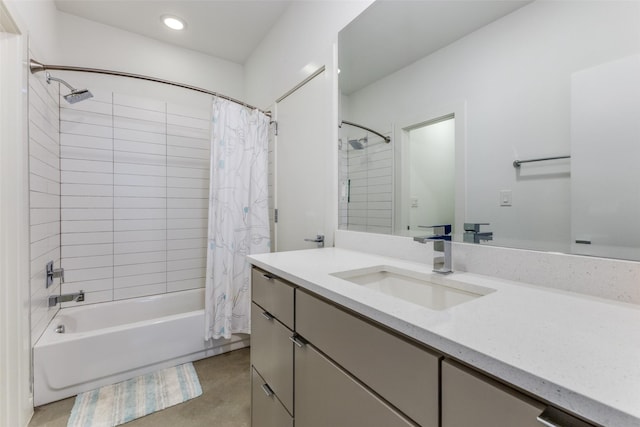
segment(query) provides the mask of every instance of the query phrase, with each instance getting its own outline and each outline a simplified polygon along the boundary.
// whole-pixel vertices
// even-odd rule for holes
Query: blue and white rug
[[[165,369],[129,380],[79,394],[76,399],[67,427],[111,427],[119,425],[199,396],[203,393],[192,362],[174,367]]]

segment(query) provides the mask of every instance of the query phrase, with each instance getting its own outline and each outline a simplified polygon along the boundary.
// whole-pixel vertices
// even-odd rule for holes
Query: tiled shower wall
[[[61,189],[61,254],[66,280],[62,287],[62,293],[85,291],[85,303],[94,303],[203,287],[205,274],[209,175],[209,109],[181,106],[157,100],[137,98],[120,94],[95,91],[94,98],[71,105],[60,99]],[[62,306],[78,305],[72,301]]]
[[[342,196],[343,188],[338,189],[341,195],[341,201],[339,205],[340,215],[339,221],[342,229],[354,231],[362,231],[387,234],[391,234],[393,230],[393,153],[392,144],[387,144],[379,136],[369,135],[364,149],[354,150],[348,142],[348,138],[354,140],[355,136],[343,137],[340,153],[340,183],[346,182],[348,199],[346,204]],[[365,136],[360,134],[357,138]]]
[[[54,261],[55,267],[60,267],[60,180],[59,157],[60,148],[59,127],[58,84],[47,85],[43,77],[29,74],[29,154],[30,172],[29,176],[30,194],[30,246],[31,338],[33,343],[39,337],[57,310],[49,309],[47,305],[49,295],[58,294],[60,290],[59,281],[55,280],[54,285],[46,289],[45,284],[45,266],[48,261]]]

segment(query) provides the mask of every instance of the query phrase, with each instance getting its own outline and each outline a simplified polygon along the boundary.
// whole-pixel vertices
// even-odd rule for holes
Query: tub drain
[[[62,325],[57,326],[54,331],[57,333],[65,333],[65,326],[61,324]]]

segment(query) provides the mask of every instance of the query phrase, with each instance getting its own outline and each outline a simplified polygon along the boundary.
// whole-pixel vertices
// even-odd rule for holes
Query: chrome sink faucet
[[[434,234],[429,236],[414,237],[413,240],[421,243],[425,243],[428,241],[433,241],[434,245],[433,272],[444,274],[448,274],[453,272],[452,267],[452,259],[451,232],[452,228],[450,224],[444,224],[446,225],[424,226],[418,226],[421,228],[434,228]]]

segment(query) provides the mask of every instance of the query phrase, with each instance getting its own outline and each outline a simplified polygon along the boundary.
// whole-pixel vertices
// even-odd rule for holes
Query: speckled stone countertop
[[[431,275],[430,267],[424,264],[337,248],[307,250],[253,255],[248,258],[252,264],[389,327],[401,333],[529,392],[559,407],[602,425],[614,427],[640,426],[640,306],[607,300],[464,272],[447,275],[445,279],[488,288],[496,291],[479,298],[441,311],[432,310],[352,283],[331,275],[337,272],[383,265]]]

